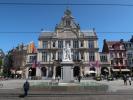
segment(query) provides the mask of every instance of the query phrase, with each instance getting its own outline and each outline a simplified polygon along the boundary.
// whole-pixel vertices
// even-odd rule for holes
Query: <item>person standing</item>
[[[27,79],[23,86],[24,92],[24,96],[27,96],[28,95],[29,87],[30,89],[30,85]]]
[[[125,85],[127,85],[127,76],[125,75],[123,76],[124,84]]]
[[[129,76],[128,81],[129,81],[129,85],[131,85],[131,80],[132,82],[131,76]]]
[[[58,76],[57,78],[58,80],[58,84],[60,80],[60,76]]]
[[[80,84],[81,78],[81,76],[78,76],[78,80]]]

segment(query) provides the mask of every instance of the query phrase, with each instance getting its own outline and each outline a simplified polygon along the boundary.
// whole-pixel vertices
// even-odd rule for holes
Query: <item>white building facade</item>
[[[63,17],[62,18],[60,23],[56,25],[55,30],[54,32],[42,32],[39,37],[38,40],[37,58],[37,62],[39,62],[39,67],[37,65],[36,69],[36,73],[39,68],[39,71],[41,73],[35,76],[41,75],[40,76],[45,79],[48,78],[55,78],[59,76],[61,76],[61,71],[62,67],[61,64],[63,55],[63,47],[65,47],[67,43],[71,49],[72,54],[73,68],[73,76],[75,77],[80,76],[91,75],[91,73],[94,77],[96,74],[100,74],[100,70],[98,64],[100,60],[98,50],[99,50],[98,45],[98,38],[94,29],[87,32],[82,32],[80,28],[79,24],[77,24],[71,14],[71,11],[67,9],[65,12]]]

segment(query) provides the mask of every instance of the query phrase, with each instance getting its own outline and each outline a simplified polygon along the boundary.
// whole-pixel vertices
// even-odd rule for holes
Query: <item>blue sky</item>
[[[10,5],[0,5],[0,48],[4,50],[6,52],[10,50],[11,48],[15,47],[20,43],[24,42],[23,43],[27,44],[31,41],[33,41],[37,44],[35,45],[38,46],[38,40],[39,32],[40,32],[42,28],[47,31],[53,31],[55,27],[56,24],[60,22],[61,18],[64,14],[64,10],[68,7],[63,5],[45,6],[38,6]],[[110,32],[133,32],[133,5],[132,7],[112,6],[79,6],[69,5],[70,10],[71,9],[73,17],[74,17],[76,21],[80,24],[81,28],[81,30],[88,30],[94,28],[95,28],[96,31],[99,39],[98,42],[101,51],[103,39],[112,40],[120,40],[121,38],[125,40],[129,40],[133,34],[133,33],[107,33]],[[24,3],[94,3],[92,4],[101,3],[111,3],[115,4],[119,3],[124,4],[133,4],[133,0],[80,0],[18,0],[0,0],[0,3],[6,2],[7,3],[11,2]],[[29,33],[24,33],[24,32],[28,32]],[[3,33],[6,32],[8,33]]]

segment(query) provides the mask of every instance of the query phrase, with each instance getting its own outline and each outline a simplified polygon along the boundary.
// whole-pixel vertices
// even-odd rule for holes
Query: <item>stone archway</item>
[[[101,75],[108,76],[109,74],[109,69],[106,67],[102,67],[101,70]]]
[[[92,77],[96,76],[96,68],[94,67],[90,67],[90,76],[94,76]]]
[[[41,68],[42,76],[46,77],[47,71],[46,67],[43,67]]]
[[[76,77],[80,76],[80,67],[79,66],[75,66],[73,69],[73,76]]]
[[[36,68],[34,68],[30,67],[29,70],[29,76],[36,76]]]
[[[61,78],[61,66],[57,66],[56,69],[56,77],[60,76]]]

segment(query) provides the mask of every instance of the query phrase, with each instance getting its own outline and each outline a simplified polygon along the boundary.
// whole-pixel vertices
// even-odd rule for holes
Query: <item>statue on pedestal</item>
[[[72,57],[71,48],[70,49],[69,44],[67,44],[67,46],[63,48],[63,61],[72,61]]]

